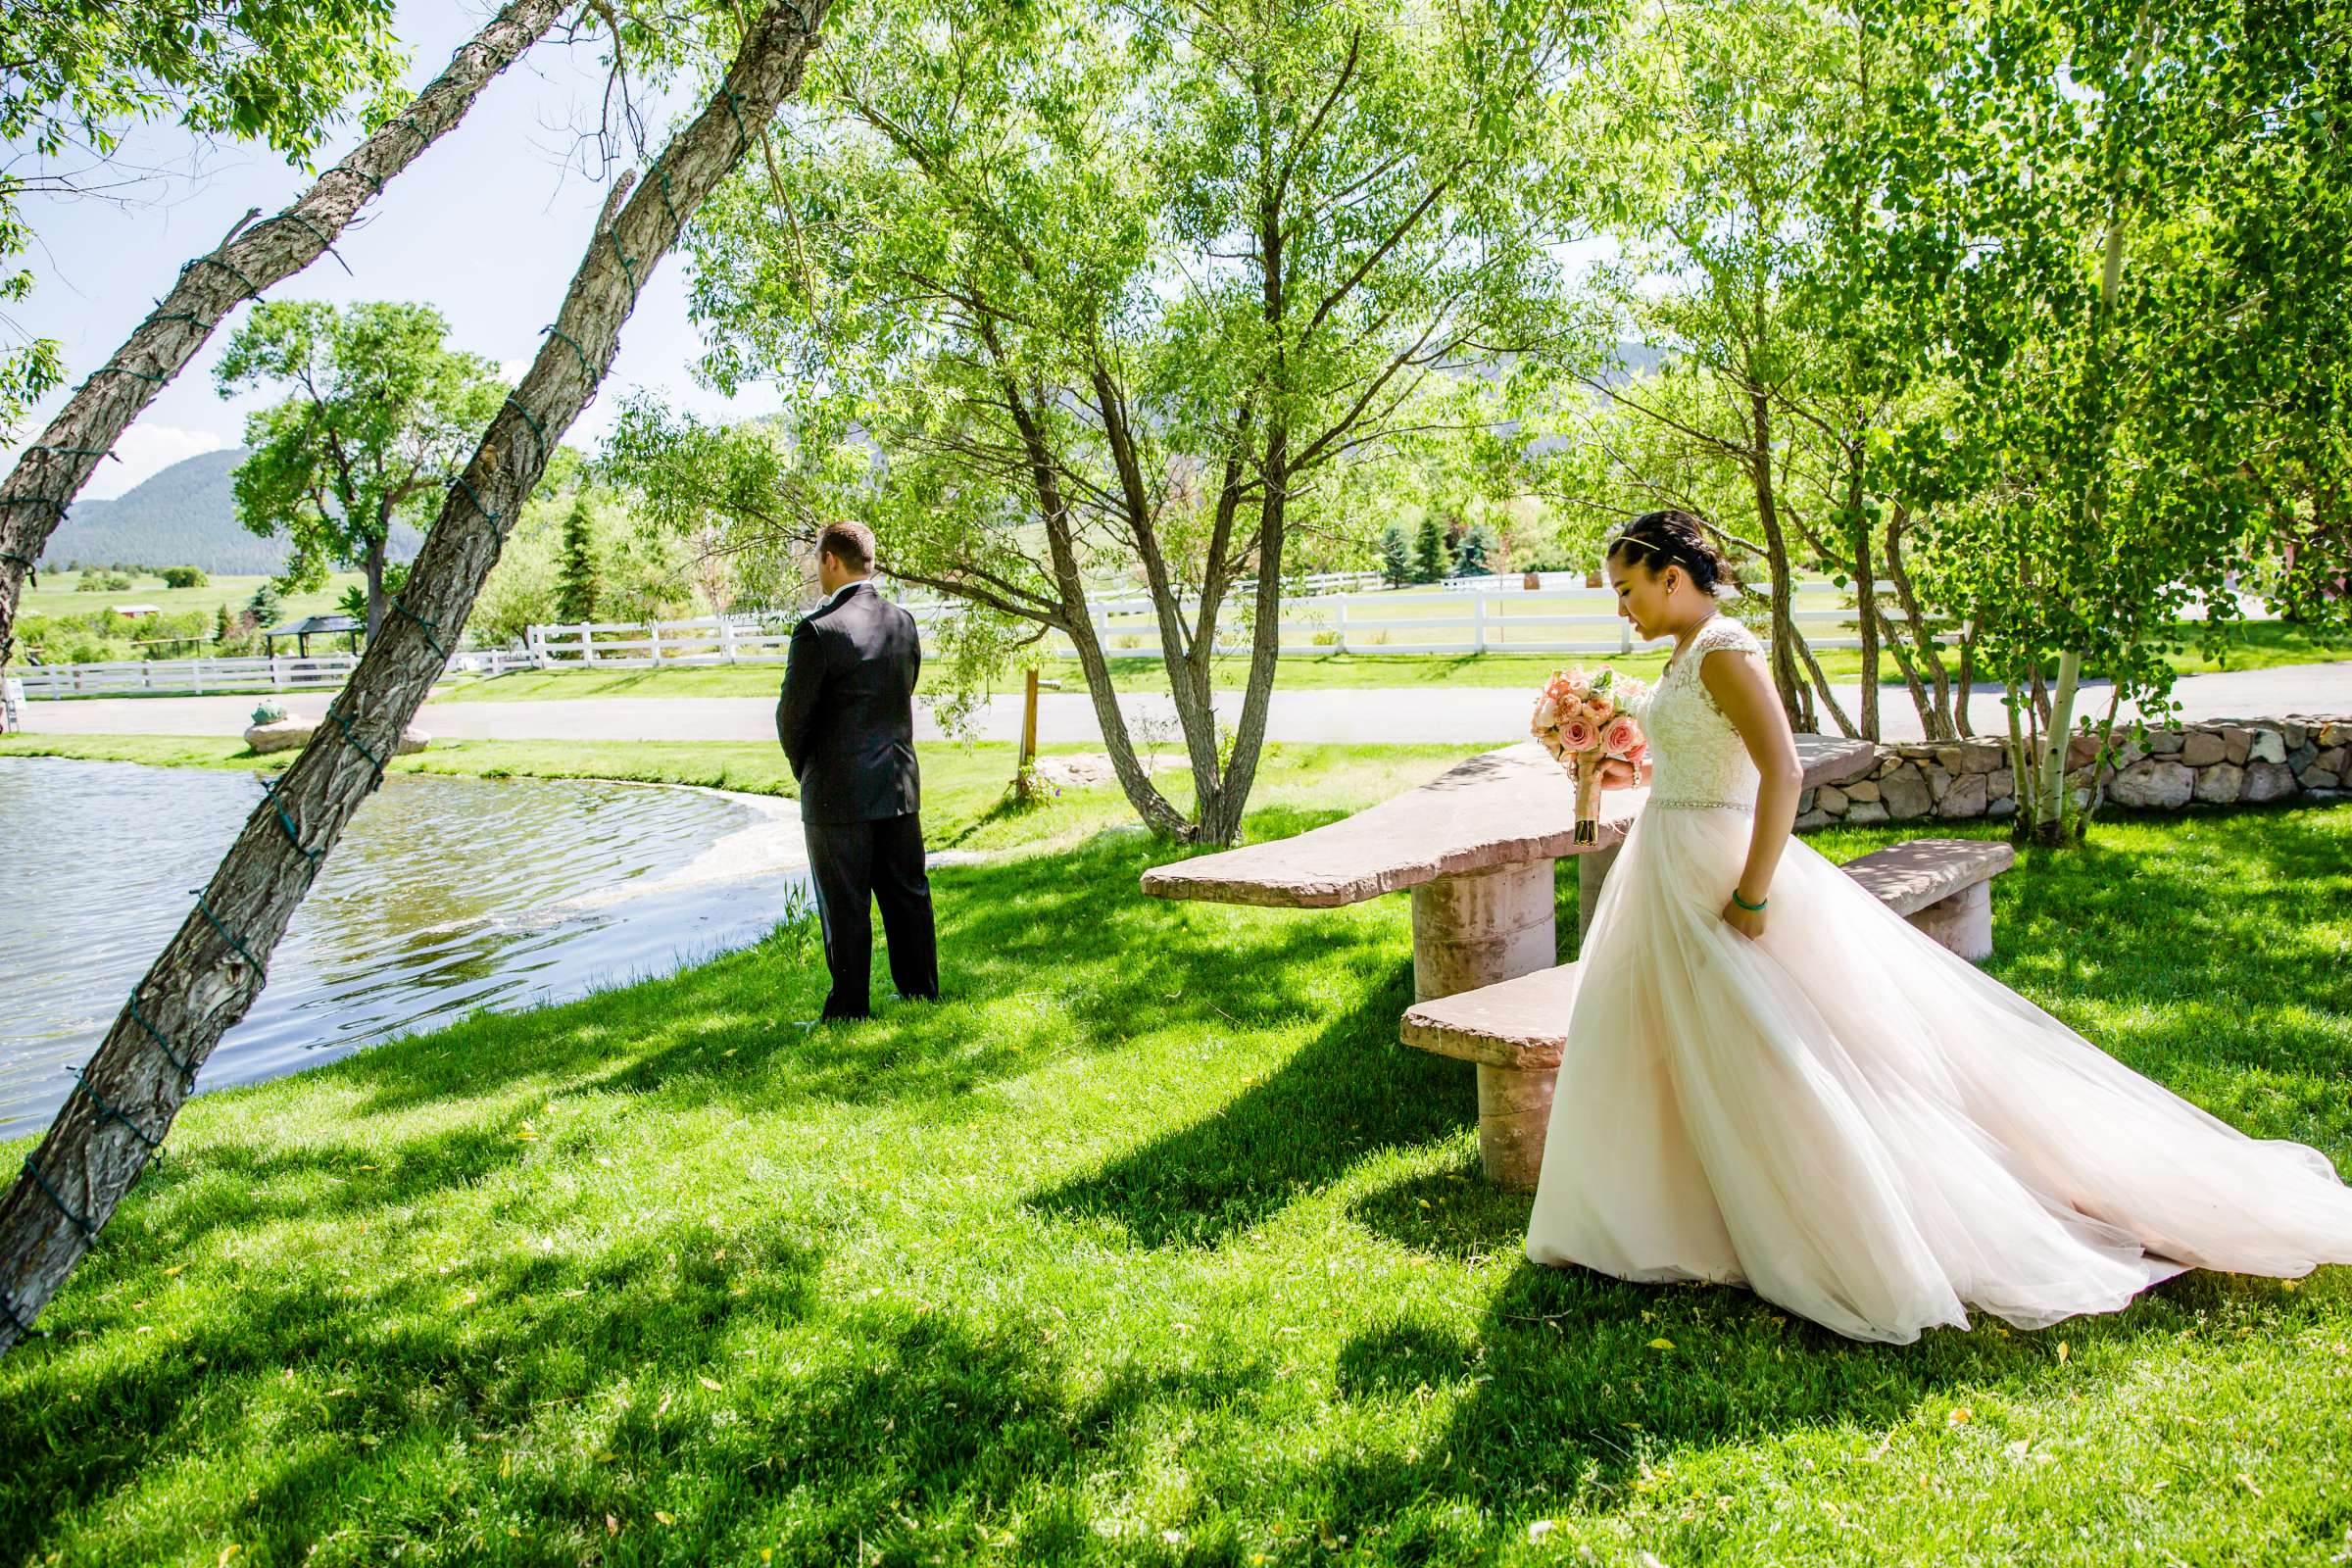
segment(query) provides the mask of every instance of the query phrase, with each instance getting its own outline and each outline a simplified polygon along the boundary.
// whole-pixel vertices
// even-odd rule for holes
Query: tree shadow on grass
[[[2235,1276],[2187,1275],[2155,1288],[2120,1313],[2079,1318],[2037,1333],[2004,1330],[1982,1318],[1972,1331],[1933,1330],[1910,1347],[1852,1343],[1733,1287],[1632,1285],[1582,1269],[1558,1270],[1521,1262],[1494,1295],[1485,1323],[1466,1337],[1405,1317],[1356,1335],[1337,1357],[1341,1394],[1359,1404],[1427,1397],[1430,1390],[1471,1383],[1438,1440],[1406,1455],[1343,1456],[1287,1478],[1284,1489],[1330,1499],[1332,1517],[1377,1523],[1387,1554],[1404,1560],[1420,1549],[1438,1559],[1482,1554],[1520,1537],[1529,1519],[1574,1507],[1603,1513],[1633,1501],[1647,1469],[1713,1449],[1753,1445],[1786,1432],[1823,1427],[1890,1432],[1929,1413],[1929,1431],[1943,1431],[1941,1405],[1960,1391],[1986,1391],[2034,1401],[2082,1379],[2057,1356],[2056,1342],[2069,1339],[2078,1356],[2105,1348],[2170,1342],[2225,1307],[2269,1320],[2275,1334],[2292,1334],[2294,1317],[2325,1318],[2328,1308]]]
[[[146,1489],[176,1490],[183,1464],[209,1465],[253,1487],[237,1534],[254,1560],[298,1561],[376,1486],[397,1494],[405,1467],[439,1466],[481,1485],[479,1461],[461,1462],[467,1447],[525,1434],[547,1411],[609,1398],[624,1409],[650,1385],[686,1387],[736,1333],[779,1330],[811,1311],[819,1259],[777,1219],[719,1233],[700,1222],[623,1234],[607,1246],[536,1252],[511,1248],[438,1271],[205,1266],[186,1279],[155,1277],[153,1265],[177,1248],[170,1236],[109,1235],[108,1275],[137,1272],[150,1295],[200,1289],[206,1308],[184,1335],[139,1338],[144,1300],[91,1279],[47,1316],[53,1339],[20,1348],[0,1388],[0,1428],[22,1438],[0,1484],[0,1538],[37,1553],[62,1519],[106,1501],[135,1508]],[[445,1504],[462,1521],[468,1499],[412,1494],[399,1507]],[[580,1461],[614,1506],[618,1477]],[[84,1340],[113,1345],[111,1353],[85,1353]]]
[[[1358,998],[1269,1076],[1247,1087],[1214,1114],[1110,1162],[1102,1169],[1031,1196],[1028,1205],[1056,1218],[1112,1222],[1142,1247],[1213,1246],[1267,1219],[1300,1196],[1329,1186],[1373,1149],[1416,1146],[1453,1135],[1475,1117],[1475,1084],[1466,1065],[1406,1049],[1397,1040],[1397,1022],[1412,997],[1410,959],[1372,957],[1353,967],[1360,980]]]
[[[672,1253],[707,1258],[707,1237],[657,1237],[598,1269],[517,1272],[473,1314],[437,1322],[408,1298],[416,1283],[318,1304],[308,1337],[290,1341],[284,1320],[304,1308],[272,1290],[252,1294],[172,1356],[97,1368],[63,1356],[0,1400],[0,1416],[35,1442],[0,1483],[0,1537],[38,1554],[73,1528],[85,1545],[95,1510],[137,1512],[190,1483],[187,1454],[154,1440],[196,1433],[198,1464],[247,1492],[209,1499],[193,1515],[150,1508],[135,1540],[150,1550],[192,1543],[209,1558],[216,1527],[255,1561],[381,1561],[388,1544],[431,1540],[509,1561],[756,1561],[764,1547],[788,1561],[914,1564],[970,1556],[976,1537],[1026,1560],[1099,1558],[1107,1544],[1074,1478],[1117,1465],[1109,1456],[1253,1399],[1270,1375],[1253,1355],[1179,1369],[1119,1367],[1102,1379],[1080,1379],[1048,1343],[1047,1325],[1014,1317],[983,1322],[908,1304],[829,1315],[809,1302],[812,1256],[763,1256],[768,1289],[746,1296],[668,1264]],[[716,1359],[724,1342],[783,1336],[748,1357]]]
[[[1170,919],[1170,906],[1137,892],[1140,873],[1170,851],[1126,835],[1106,835],[1065,853],[935,871],[944,1001],[933,1004],[881,1001],[872,1021],[804,1030],[795,1021],[815,1017],[828,983],[817,946],[782,936],[681,973],[533,1013],[477,1017],[439,1035],[383,1044],[317,1070],[363,1088],[361,1114],[393,1113],[455,1097],[477,1098],[524,1081],[650,1098],[669,1106],[723,1101],[751,1111],[817,1100],[858,1104],[927,1101],[941,1103],[1038,1065],[1039,1041],[1022,1035],[1046,1009],[1057,1051],[1111,1052],[1139,1029],[1264,1027],[1319,1005],[1313,972],[1335,947],[1366,940],[1310,917],[1234,910],[1234,919],[1260,925],[1247,934],[1248,966],[1233,964],[1234,931],[1224,922]],[[886,955],[876,952],[876,987],[888,995]]]

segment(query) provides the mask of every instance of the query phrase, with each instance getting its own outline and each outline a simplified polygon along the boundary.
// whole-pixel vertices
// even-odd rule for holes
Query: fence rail
[[[357,655],[335,655],[167,660],[54,665],[21,665],[14,668],[27,699],[144,693],[220,693],[289,690],[342,685],[359,662]]]
[[[1355,656],[1483,654],[1629,654],[1639,647],[1608,590],[1578,587],[1524,589],[1517,578],[1486,579],[1441,593],[1325,593],[1287,598],[1282,605],[1281,651],[1285,658],[1342,653]],[[541,667],[580,665],[635,667],[781,662],[787,655],[790,634],[785,616],[536,625],[527,628],[526,655]],[[1095,636],[1109,659],[1160,658],[1158,616],[1151,600],[1140,596],[1090,600]],[[1853,608],[1843,606],[1796,611],[1792,617],[1816,650],[1858,649],[1861,643]],[[952,604],[908,603],[929,653],[936,650],[938,625],[956,612]],[[1247,654],[1250,632],[1238,612],[1220,618],[1216,641],[1219,654]],[[1074,650],[1065,635],[1052,632],[1041,646],[1051,655],[1070,657]],[[1810,597],[1838,594],[1829,582],[1805,582],[1796,591]],[[1937,632],[1943,641],[1958,640],[1956,629]]]

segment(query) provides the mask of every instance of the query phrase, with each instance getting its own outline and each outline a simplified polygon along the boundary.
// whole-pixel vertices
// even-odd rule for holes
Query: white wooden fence
[[[1529,591],[1519,576],[1457,579],[1444,591],[1338,592],[1366,574],[1338,574],[1308,581],[1309,592],[1284,599],[1281,651],[1286,658],[1316,655],[1623,654],[1638,646],[1609,590],[1586,588],[1575,574],[1560,573]],[[788,655],[790,616],[529,626],[523,648],[464,651],[452,658],[451,670],[493,676],[519,669],[594,665],[617,667],[779,662]],[[151,693],[233,693],[340,686],[359,661],[351,654],[15,666],[27,700]],[[1148,597],[1090,600],[1097,637],[1111,659],[1159,658],[1156,612]],[[1858,648],[1853,610],[1839,604],[1798,611],[1794,617],[1816,650]],[[1246,598],[1229,601],[1218,629],[1219,653],[1247,655]],[[907,603],[923,630],[926,652],[936,649],[936,627],[959,608],[950,602]],[[1838,596],[1829,582],[1805,582],[1796,591],[1815,600]],[[1069,655],[1068,640],[1054,633],[1044,646],[1048,654]]]
[[[21,679],[26,699],[143,693],[215,693],[285,690],[342,685],[359,662],[351,653],[308,656],[167,660],[57,665],[16,665],[13,672]]]
[[[1616,613],[1613,592],[1578,586],[1522,590],[1516,578],[1477,580],[1472,586],[1444,592],[1330,593],[1284,600],[1280,646],[1285,657],[1342,653],[1357,656],[1484,654],[1625,654],[1638,647],[1629,624]],[[533,625],[525,636],[528,655],[540,667],[578,665],[632,667],[781,662],[787,656],[790,616]],[[1148,597],[1089,601],[1097,637],[1109,659],[1160,657],[1156,612]],[[1816,650],[1859,648],[1854,610],[1840,605],[1796,611],[1793,617]],[[1230,600],[1217,632],[1219,653],[1247,654],[1250,638],[1245,622]],[[927,602],[908,605],[931,652],[939,623],[956,612],[953,606]],[[1048,654],[1069,655],[1069,640],[1055,632],[1042,645]],[[1837,596],[1833,584],[1799,583],[1801,595]]]

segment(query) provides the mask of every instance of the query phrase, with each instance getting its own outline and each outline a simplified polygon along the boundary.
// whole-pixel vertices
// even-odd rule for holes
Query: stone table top
[[[1142,876],[1142,891],[1154,897],[1284,907],[1336,907],[1453,875],[1613,848],[1619,844],[1646,799],[1646,790],[1603,791],[1597,845],[1574,844],[1574,787],[1562,767],[1533,740],[1471,758],[1429,783],[1343,820],[1302,834],[1154,867]],[[1867,742],[1801,734],[1795,738],[1808,789],[1856,777],[1874,764],[1875,749]]]

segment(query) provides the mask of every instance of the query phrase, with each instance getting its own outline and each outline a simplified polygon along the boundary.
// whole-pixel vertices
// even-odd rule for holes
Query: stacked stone
[[[2261,804],[2293,798],[2335,799],[2352,793],[2352,716],[2292,715],[2286,718],[2224,719],[2150,731],[2142,742],[2118,734],[2119,757],[2092,772],[2093,741],[2079,735],[2070,742],[2068,783],[2077,807],[2086,804],[2092,788],[2104,785],[2106,804],[2140,809],[2176,809],[2195,804]],[[1796,827],[2010,815],[2017,811],[2016,784],[2005,742],[1988,736],[1953,741],[1879,745],[1872,766],[1847,782],[1804,792]]]

